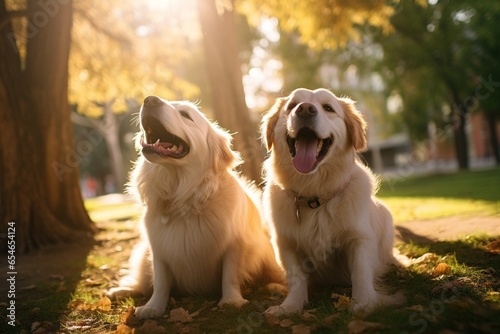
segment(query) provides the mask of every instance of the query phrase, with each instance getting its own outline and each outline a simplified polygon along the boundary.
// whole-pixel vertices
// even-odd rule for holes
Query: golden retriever
[[[393,256],[393,227],[391,214],[385,206],[374,197],[377,187],[377,181],[371,172],[357,159],[357,152],[366,149],[365,122],[349,98],[339,98],[326,89],[309,90],[297,89],[287,97],[279,99],[264,117],[262,127],[263,140],[271,154],[264,164],[266,184],[264,192],[264,209],[266,217],[274,227],[273,236],[276,240],[281,260],[286,272],[289,293],[281,305],[271,307],[265,312],[275,315],[300,312],[308,301],[308,282],[352,285],[351,309],[368,311],[380,304],[399,303],[401,295],[387,296],[379,289],[381,277],[395,260]]]
[[[129,191],[135,194],[144,207],[142,219],[142,236],[146,242],[138,245],[131,256],[130,275],[121,281],[122,286],[111,290],[110,295],[124,289],[146,293],[151,287],[151,275],[153,279],[153,293],[146,305],[136,308],[135,313],[139,318],[160,317],[164,312],[172,290],[187,294],[223,293],[219,305],[230,304],[239,307],[247,302],[241,294],[241,286],[247,284],[284,281],[284,272],[277,262],[268,229],[263,223],[260,207],[260,195],[257,189],[241,178],[233,169],[240,160],[238,154],[231,150],[229,134],[210,122],[193,104],[186,102],[168,102],[156,96],[149,96],[144,100],[139,117],[141,130],[138,134],[137,143],[142,152],[131,175]],[[152,262],[147,259],[149,252],[152,256]]]

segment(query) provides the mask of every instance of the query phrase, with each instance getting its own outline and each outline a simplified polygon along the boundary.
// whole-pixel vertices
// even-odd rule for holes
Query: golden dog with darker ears
[[[352,309],[369,311],[378,305],[402,302],[401,294],[387,295],[380,283],[389,266],[396,262],[393,253],[393,240],[394,230],[390,212],[375,196],[378,183],[371,171],[358,160],[357,152],[366,149],[365,122],[351,99],[338,97],[326,89],[309,90],[297,89],[287,97],[278,99],[272,108],[264,117],[262,128],[263,140],[271,154],[264,164],[266,184],[263,199],[266,218],[272,223],[273,231],[288,281],[288,294],[281,305],[271,307],[265,312],[276,315],[299,312],[308,302],[308,282],[312,281],[330,284],[341,284],[352,285]]]
[[[186,102],[168,102],[155,96],[149,96],[144,101],[139,115],[141,129],[137,137],[137,144],[142,152],[131,175],[129,190],[144,207],[141,225],[143,241],[134,249],[130,262],[130,274],[122,280],[121,286],[110,290],[110,295],[122,291],[138,291],[146,294],[153,288],[152,296],[146,304],[136,308],[135,313],[139,318],[159,317],[164,313],[172,289],[186,294],[202,294],[218,292],[222,294],[219,305],[226,304],[241,306],[247,302],[241,294],[241,286],[246,284],[284,281],[283,271],[277,263],[267,226],[263,222],[260,210],[260,191],[234,172],[234,168],[240,161],[238,154],[231,149],[229,135],[214,124],[210,123],[194,104]]]

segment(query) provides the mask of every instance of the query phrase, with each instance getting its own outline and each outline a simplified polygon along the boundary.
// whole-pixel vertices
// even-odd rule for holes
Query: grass
[[[57,269],[49,269],[50,275],[31,282],[19,282],[19,288],[27,284],[31,289],[20,289],[16,296],[19,325],[14,328],[7,327],[4,320],[0,325],[0,333],[30,332],[35,323],[42,332],[73,333],[116,333],[126,333],[134,328],[137,333],[287,333],[308,330],[315,333],[348,333],[354,319],[375,324],[373,332],[388,333],[430,333],[446,331],[484,333],[497,333],[500,328],[500,249],[492,250],[488,245],[499,237],[484,234],[467,237],[459,240],[424,244],[409,243],[400,246],[401,253],[416,258],[427,253],[435,254],[423,261],[403,270],[393,269],[386,277],[387,284],[393,291],[402,290],[408,299],[402,307],[382,308],[368,315],[353,315],[345,307],[350,295],[350,288],[335,287],[325,288],[312,292],[304,314],[289,317],[265,318],[262,312],[270,306],[279,304],[285,298],[282,294],[264,289],[246,290],[245,297],[251,302],[240,309],[228,307],[216,308],[218,296],[176,297],[169,301],[168,311],[181,307],[195,316],[190,323],[170,322],[168,316],[149,321],[130,321],[130,306],[145,304],[146,298],[139,297],[110,302],[102,294],[110,285],[116,285],[123,265],[127,260],[137,234],[133,231],[139,212],[130,202],[122,203],[108,199],[89,199],[86,204],[92,217],[99,217],[98,225],[100,232],[96,239],[96,244],[84,249],[76,256],[64,258],[55,252],[55,259],[49,259],[46,264],[57,263]],[[452,215],[481,215],[498,216],[500,196],[500,170],[472,172],[383,181],[380,194],[401,221],[428,219]],[[42,257],[31,256],[43,266]]]
[[[441,218],[452,216],[500,216],[500,168],[490,170],[474,171],[426,176],[387,179],[382,182],[378,195],[388,206],[392,211],[395,221],[399,223],[403,222]]]

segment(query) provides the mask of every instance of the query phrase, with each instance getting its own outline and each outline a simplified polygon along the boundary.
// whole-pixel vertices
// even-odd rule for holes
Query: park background
[[[234,135],[234,145],[246,161],[241,167],[242,173],[260,184],[260,167],[266,153],[259,140],[258,126],[262,114],[280,97],[298,87],[331,89],[335,94],[351,96],[368,122],[368,150],[361,156],[383,179],[381,194],[405,228],[427,224],[436,219],[452,219],[438,222],[441,229],[467,225],[461,238],[473,232],[489,232],[460,241],[456,247],[486,252],[493,262],[475,266],[477,281],[492,283],[477,291],[466,285],[472,303],[463,309],[473,309],[479,301],[493,302],[483,313],[489,323],[498,308],[498,260],[491,245],[499,233],[499,178],[500,82],[499,37],[500,3],[494,0],[395,0],[391,1],[301,0],[173,0],[157,1],[1,0],[0,5],[0,209],[2,251],[7,251],[9,223],[15,222],[16,257],[25,268],[23,297],[54,305],[44,314],[41,306],[24,305],[19,327],[40,332],[64,331],[68,326],[76,330],[115,331],[123,305],[100,311],[95,303],[103,289],[116,279],[136,235],[133,231],[139,212],[123,194],[128,172],[137,156],[132,137],[139,128],[135,118],[144,97],[154,94],[169,100],[189,100],[197,102],[202,111]],[[38,257],[56,255],[55,248],[69,254],[67,261],[79,264],[69,272],[42,274],[41,263],[58,263]],[[447,244],[442,254],[428,264],[430,273],[442,260],[452,267],[448,283],[473,274],[458,271],[448,262],[454,248]],[[81,277],[97,281],[85,300],[78,294]],[[461,326],[443,327],[427,313],[425,324],[460,331]],[[112,245],[117,254],[107,257],[103,249],[114,239],[124,244]],[[410,331],[422,328],[406,319],[398,329]],[[422,315],[434,299],[432,295],[414,303],[423,306]],[[344,328],[350,318],[346,317],[334,325],[321,322],[319,326]],[[335,302],[320,299],[326,314],[335,309]],[[96,279],[100,270],[111,270],[106,280]],[[435,245],[430,232],[418,241]],[[238,331],[239,322],[228,324],[226,331]],[[76,310],[83,312],[74,319],[65,319]],[[432,290],[441,283],[424,281]],[[38,273],[41,284],[26,272]],[[92,262],[96,254],[104,263]],[[84,271],[94,268],[87,278]]]

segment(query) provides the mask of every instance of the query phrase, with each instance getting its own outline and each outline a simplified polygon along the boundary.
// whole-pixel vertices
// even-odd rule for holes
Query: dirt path
[[[396,229],[400,232],[401,236],[400,240],[407,242],[412,239],[415,242],[427,242],[447,240],[452,240],[464,237],[470,234],[475,234],[486,233],[495,236],[500,236],[500,216],[455,217],[450,217],[425,221],[415,221],[403,223],[396,225]]]

